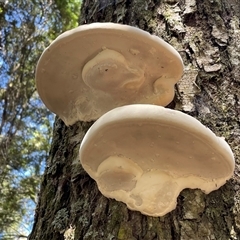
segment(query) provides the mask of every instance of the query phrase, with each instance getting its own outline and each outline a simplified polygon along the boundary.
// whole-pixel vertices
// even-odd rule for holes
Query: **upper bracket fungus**
[[[152,35],[135,27],[125,25],[110,23],[94,23],[87,25],[83,25],[62,34],[44,51],[38,63],[36,71],[36,82],[38,93],[45,104],[51,111],[55,113],[68,125],[74,124],[78,120],[88,121],[96,119],[108,111],[116,107],[128,104],[141,103],[146,103],[164,106],[171,102],[174,96],[174,85],[181,77],[183,73],[183,64],[180,56],[174,48],[160,38]]]
[[[105,114],[96,121],[85,135],[80,148],[80,160],[83,167],[92,178],[96,180],[99,190],[107,197],[114,198],[127,204],[129,209],[140,211],[141,213],[152,216],[162,216],[169,212],[175,208],[178,195],[184,188],[198,188],[207,193],[217,189],[225,183],[233,174],[235,162],[232,151],[229,146],[222,138],[218,137],[211,131],[194,118],[178,111],[147,104],[135,104],[117,108],[112,110]]]

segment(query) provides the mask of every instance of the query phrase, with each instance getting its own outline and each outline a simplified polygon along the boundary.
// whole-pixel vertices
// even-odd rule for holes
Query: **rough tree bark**
[[[124,204],[104,197],[99,192],[94,181],[83,171],[78,158],[78,151],[82,138],[92,123],[79,122],[70,127],[66,127],[62,121],[57,117],[54,128],[52,146],[41,186],[39,201],[36,211],[34,227],[30,236],[31,240],[41,239],[45,240],[76,239],[92,240],[97,239],[146,240],[161,239],[166,240],[209,239],[213,240],[240,239],[240,186],[239,182],[240,132],[240,47],[240,0],[120,0],[116,1],[108,0],[101,0],[97,1],[85,0],[82,4],[82,8],[80,24],[95,22],[115,22],[136,26],[162,38],[174,46],[180,53],[184,61],[185,69],[185,74],[176,87],[176,96],[174,100],[168,107],[180,110],[196,118],[218,135],[224,137],[230,145],[235,154],[236,164],[235,175],[229,182],[218,190],[206,195],[199,190],[184,190],[178,198],[177,209],[163,217],[148,217],[136,212],[128,210]]]

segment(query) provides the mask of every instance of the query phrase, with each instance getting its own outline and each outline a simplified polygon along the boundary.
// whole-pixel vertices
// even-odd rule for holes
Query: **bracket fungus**
[[[208,193],[219,188],[232,176],[235,164],[233,154],[228,144],[195,119],[178,111],[162,108],[172,101],[174,94],[174,86],[183,74],[183,62],[178,52],[171,46],[160,38],[135,27],[111,23],[95,23],[83,25],[62,34],[44,51],[38,62],[36,72],[36,83],[38,92],[42,100],[49,109],[60,117],[66,125],[71,125],[79,120],[86,121],[97,120],[87,132],[80,146],[80,160],[83,167],[96,182],[103,195],[126,203],[129,209],[136,210],[144,214],[152,216],[162,216],[175,208],[178,195],[185,188],[198,188]]]
[[[176,207],[177,198],[182,189],[189,188],[193,189],[198,188],[207,193],[217,189],[224,184],[233,174],[235,162],[232,151],[227,143],[221,138],[216,136],[211,130],[207,128],[194,118],[176,110],[167,109],[162,107],[148,104],[134,104],[116,108],[105,114],[96,121],[85,135],[80,148],[80,160],[83,167],[92,178],[96,180],[99,190],[107,197],[126,203],[129,209],[139,211],[144,214],[152,216],[162,216],[171,211]]]
[[[39,60],[36,71],[36,83],[38,92],[42,100],[49,109],[56,114],[68,125],[74,124],[78,120],[88,121],[96,119],[113,108],[129,104],[142,103],[146,103],[164,106],[171,102],[174,96],[174,85],[181,77],[183,73],[183,64],[180,56],[174,48],[157,36],[153,36],[148,33],[138,28],[125,25],[110,23],[91,23],[93,24],[83,25],[64,33],[57,38],[50,45],[43,53]]]

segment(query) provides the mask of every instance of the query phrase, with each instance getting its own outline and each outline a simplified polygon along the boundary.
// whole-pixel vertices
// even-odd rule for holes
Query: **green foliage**
[[[10,0],[8,1],[0,1],[0,101],[0,218],[0,239],[17,239],[20,235],[23,240],[31,228],[36,200],[36,195],[39,189],[40,180],[48,153],[52,128],[53,116],[42,104],[36,92],[34,75],[36,64],[42,52],[47,45],[61,33],[78,25],[78,18],[80,11],[80,1],[74,0],[57,0],[53,1],[43,0],[44,1],[36,0],[31,1],[25,0]]]
[[[79,18],[79,1],[75,0],[70,0],[72,1],[66,0],[55,0],[56,6],[59,11],[60,18],[61,18],[63,22],[63,26],[64,26],[62,30],[64,30],[64,31],[73,27],[77,27]]]

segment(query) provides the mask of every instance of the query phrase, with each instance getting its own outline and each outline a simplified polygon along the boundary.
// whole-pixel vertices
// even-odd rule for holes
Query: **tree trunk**
[[[240,132],[239,128],[240,120],[240,0],[234,0],[131,0],[104,0],[94,1],[86,0],[82,2],[81,24],[96,22],[116,22],[138,27],[163,38],[177,49],[183,58],[185,67],[185,73],[182,80],[176,85],[176,96],[174,100],[168,107],[180,110],[196,118],[213,131],[216,135],[224,137],[233,150],[236,160],[235,176],[218,190],[206,195],[202,191],[185,189],[178,198],[176,209],[163,217],[151,217],[145,216],[138,212],[128,210],[125,204],[104,197],[98,190],[96,184],[81,167],[78,155],[79,148],[82,138],[92,123],[79,122],[67,128],[60,119],[56,118],[51,149],[41,187],[33,230],[30,236],[30,240],[40,240],[78,239],[91,240],[95,239],[148,240],[159,239],[166,240],[209,239],[213,240],[240,239],[240,186],[239,182]]]

